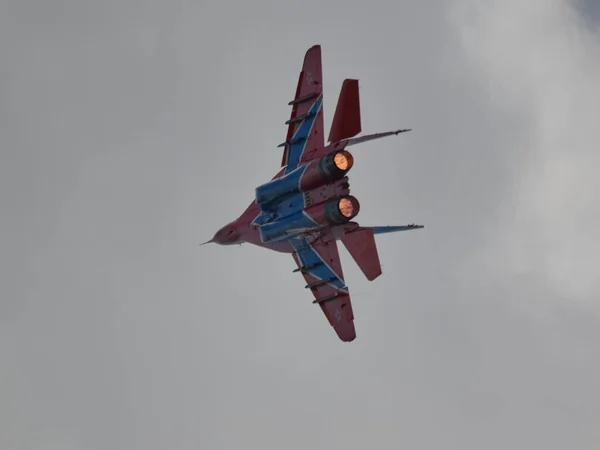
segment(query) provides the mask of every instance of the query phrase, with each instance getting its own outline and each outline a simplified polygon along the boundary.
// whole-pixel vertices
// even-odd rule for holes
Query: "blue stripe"
[[[279,199],[273,204],[261,205],[262,210],[253,221],[253,225],[261,226],[279,219],[284,218],[300,211],[304,210],[306,206],[305,201],[304,194],[300,192],[292,193]]]
[[[291,141],[300,140],[297,144],[290,145],[288,151],[287,165],[284,171],[282,178],[297,169],[315,120],[321,107],[323,97],[321,93],[308,111],[309,117],[299,125],[291,140]],[[278,199],[271,205],[260,205],[262,210],[253,221],[252,224],[256,226],[265,225],[269,222],[276,220],[279,217],[284,216],[298,209],[300,205],[300,198],[302,201],[302,210],[304,207],[304,199],[302,194],[291,197],[286,204]],[[293,184],[298,182],[304,171],[305,170],[301,169],[297,171],[297,178],[294,174],[287,180],[278,182],[274,180],[272,185],[268,187],[269,183],[263,187],[257,188],[257,201],[261,196],[261,194],[269,194],[271,189],[280,189],[284,187],[289,187],[289,183]],[[290,200],[292,204],[290,207]]]
[[[261,209],[265,211],[274,209],[280,201],[280,198],[292,193],[300,191],[300,180],[308,167],[308,163],[301,166],[279,178],[270,181],[260,186],[255,189],[255,202],[260,205]]]
[[[259,226],[265,224],[274,218],[274,213],[269,212],[261,211],[255,219],[253,220],[252,225]]]
[[[287,166],[284,173],[286,174],[296,169],[298,165],[310,134],[323,100],[322,94],[320,94],[315,101],[308,112],[311,117],[303,121],[296,131],[291,140],[292,141],[299,139],[303,139],[303,141],[292,145],[289,148],[287,162]]]
[[[302,212],[299,212],[287,217],[271,222],[267,223],[259,228],[259,234],[263,243],[274,242],[290,238],[291,236],[302,233],[308,230],[319,228],[319,225],[307,215]]]
[[[313,248],[311,248],[304,237],[297,237],[289,240],[294,248],[303,267],[310,266],[320,263],[325,263],[324,264],[309,270],[309,274],[315,278],[320,280],[325,279],[330,279],[335,277],[335,279],[329,283],[336,288],[347,292],[345,284],[326,264],[326,263]]]
[[[278,205],[277,211],[276,213],[278,218],[286,217],[294,213],[299,212],[305,209],[305,202],[303,193],[298,193],[282,200]]]

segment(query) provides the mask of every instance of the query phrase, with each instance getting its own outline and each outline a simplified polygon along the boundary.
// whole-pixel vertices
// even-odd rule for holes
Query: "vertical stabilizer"
[[[333,143],[356,136],[361,132],[361,118],[358,80],[354,79],[346,79],[343,83],[338,100],[328,140]]]

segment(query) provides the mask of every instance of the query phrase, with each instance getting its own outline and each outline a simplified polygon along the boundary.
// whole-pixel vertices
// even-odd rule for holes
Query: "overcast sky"
[[[560,0],[305,1],[301,3],[275,1],[5,0],[0,3],[0,448],[8,450],[300,449],[594,450],[600,447],[600,229],[598,128],[600,113],[600,9],[594,0],[571,6]],[[350,344],[340,342],[296,273],[293,258],[254,247],[196,246],[242,212],[253,197],[253,189],[278,171],[289,110],[305,51],[314,44],[322,45],[327,130],[343,78],[360,78],[363,128],[366,133],[412,126],[413,132],[354,148],[356,163],[350,174],[352,192],[361,202],[361,225],[423,223],[425,230],[378,237],[384,276],[369,284],[343,248],[342,260],[352,296],[358,338]]]

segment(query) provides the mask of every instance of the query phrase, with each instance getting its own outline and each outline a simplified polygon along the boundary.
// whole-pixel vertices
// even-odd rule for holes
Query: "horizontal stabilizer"
[[[348,144],[345,146],[350,146],[358,144],[365,142],[382,138],[393,135],[397,135],[403,133],[411,131],[411,129],[402,129],[394,131],[372,134],[344,140]]]
[[[357,264],[368,280],[372,281],[379,276],[382,272],[374,235],[374,230],[371,228],[360,228],[355,231],[350,232],[342,236],[341,240],[354,260]]]
[[[409,224],[411,225],[397,226],[387,226],[371,227],[375,235],[402,231],[406,231],[411,230],[424,228],[425,227],[422,225]]]
[[[355,136],[361,132],[361,118],[358,80],[352,79],[345,79],[342,85],[329,135],[329,142],[335,142]]]

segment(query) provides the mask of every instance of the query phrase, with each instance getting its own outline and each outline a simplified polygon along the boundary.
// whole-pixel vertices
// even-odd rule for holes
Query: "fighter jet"
[[[348,173],[354,165],[354,157],[346,148],[365,142],[410,131],[406,129],[355,137],[362,132],[358,80],[349,78],[343,82],[326,145],[324,139],[321,46],[315,45],[306,52],[295,95],[290,102],[292,116],[284,123],[288,126],[286,140],[278,146],[283,149],[281,169],[270,181],[257,187],[254,200],[238,218],[221,228],[208,243],[227,245],[249,243],[279,252],[290,253],[298,267],[293,271],[302,275],[314,298],[313,303],[319,306],[341,340],[349,343],[356,338],[353,312],[348,288],[344,279],[337,244],[340,240],[368,280],[373,280],[382,274],[375,238],[377,234],[420,229],[421,225],[363,227],[353,220],[360,211],[360,203],[350,192]]]

